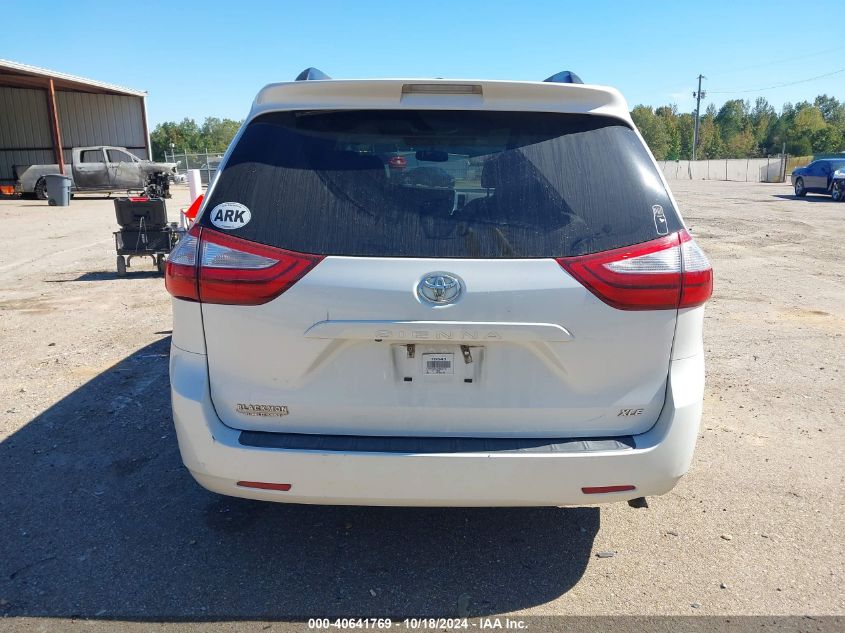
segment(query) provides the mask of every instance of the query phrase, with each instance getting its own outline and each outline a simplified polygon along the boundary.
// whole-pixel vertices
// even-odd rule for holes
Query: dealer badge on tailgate
[[[287,406],[283,405],[256,404],[237,403],[236,408],[237,412],[244,415],[266,417],[279,417],[288,415],[289,411]]]

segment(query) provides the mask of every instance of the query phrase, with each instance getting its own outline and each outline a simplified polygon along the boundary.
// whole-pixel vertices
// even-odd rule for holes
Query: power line
[[[845,46],[839,46],[834,48],[818,51],[798,56],[765,62],[748,66],[721,71],[715,74],[711,73],[711,77],[737,73],[742,71],[754,69],[796,61],[840,51],[845,50]]]
[[[819,79],[831,76],[845,72],[845,67],[831,72],[816,76],[800,80],[778,84],[770,86],[759,88],[743,90],[725,91],[710,91],[711,94],[733,94],[752,93],[775,89],[800,84],[810,82]]]

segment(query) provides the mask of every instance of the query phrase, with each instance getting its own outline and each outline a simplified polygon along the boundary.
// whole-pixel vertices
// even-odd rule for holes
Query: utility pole
[[[692,150],[692,160],[696,160],[696,150],[698,142],[699,132],[700,110],[700,103],[702,99],[706,97],[706,92],[702,92],[701,85],[702,79],[706,79],[706,77],[700,74],[698,77],[698,91],[692,93],[694,98],[696,98],[696,107],[694,129],[694,134]]]

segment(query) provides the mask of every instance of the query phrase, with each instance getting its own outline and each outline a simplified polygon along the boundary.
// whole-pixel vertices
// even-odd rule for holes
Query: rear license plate
[[[437,375],[454,374],[453,358],[455,354],[449,353],[424,353],[422,355],[424,375]]]

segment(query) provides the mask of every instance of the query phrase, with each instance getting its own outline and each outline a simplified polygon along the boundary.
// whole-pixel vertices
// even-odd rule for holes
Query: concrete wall
[[[58,90],[56,96],[65,162],[70,163],[72,147],[91,145],[111,145],[127,147],[134,154],[142,158],[148,158],[144,125],[143,101],[141,97],[77,92]],[[55,160],[46,91],[42,89],[0,87],[0,182],[13,182],[13,165],[54,164]]]
[[[782,170],[782,163],[779,157],[770,158],[738,159],[724,159],[693,161],[657,161],[667,180],[712,180],[754,182],[780,182]]]

